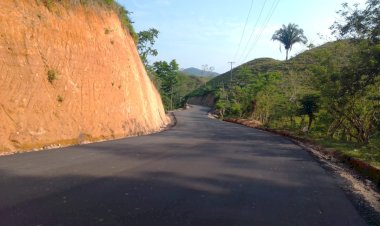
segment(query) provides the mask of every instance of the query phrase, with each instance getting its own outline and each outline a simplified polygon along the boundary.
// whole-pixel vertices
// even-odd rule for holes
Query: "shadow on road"
[[[178,120],[177,126],[170,130],[157,134],[66,148],[45,152],[27,153],[20,155],[8,156],[0,159],[0,225],[201,225],[364,225],[363,221],[332,178],[305,152],[286,139],[261,131],[208,119],[206,115],[207,109],[197,107],[186,111],[176,113]]]
[[[166,172],[148,172],[127,176],[92,177],[88,176],[70,175],[55,177],[33,177],[14,175],[2,171],[3,178],[13,178],[9,185],[9,189],[16,184],[27,186],[20,190],[16,189],[12,192],[18,197],[5,197],[1,196],[1,200],[9,200],[16,204],[9,206],[0,205],[0,225],[53,225],[235,225],[237,222],[242,225],[250,225],[255,218],[255,224],[278,225],[280,219],[288,219],[287,223],[282,225],[294,225],[302,222],[301,218],[314,220],[315,225],[329,225],[336,216],[328,216],[324,219],[320,217],[320,213],[307,210],[296,212],[290,217],[282,209],[296,208],[307,200],[293,199],[299,193],[313,193],[313,187],[300,183],[292,183],[285,180],[274,182],[266,178],[228,174],[209,177],[196,177],[182,173]],[[318,199],[318,193],[310,195],[310,199]],[[2,187],[1,194],[9,193],[6,188]],[[335,225],[340,225],[341,221],[337,221]],[[327,184],[325,189],[332,185]],[[37,197],[31,194],[38,193]],[[20,198],[24,199],[17,203]],[[276,202],[276,206],[271,205]],[[350,221],[345,224],[350,225]]]

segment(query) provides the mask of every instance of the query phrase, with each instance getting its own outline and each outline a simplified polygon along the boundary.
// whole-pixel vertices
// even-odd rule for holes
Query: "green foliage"
[[[315,118],[315,114],[319,111],[319,108],[320,96],[315,94],[308,94],[304,96],[299,100],[300,104],[300,108],[298,110],[298,114],[301,115],[307,115],[309,118],[308,131],[310,130],[312,123]]]
[[[223,119],[226,112],[230,107],[230,102],[228,98],[228,92],[222,87],[223,88],[218,88],[220,89],[216,91],[216,98],[217,100],[215,104],[215,109],[218,110],[219,114],[221,117]]]
[[[173,100],[174,92],[175,92],[174,88],[178,81],[176,76],[178,71],[179,67],[175,60],[173,60],[169,63],[165,61],[154,62],[153,69],[158,78],[160,79],[161,83],[160,89],[161,93],[161,95],[165,97],[165,96],[170,98],[170,102],[169,106],[167,105],[166,104],[167,109],[172,110],[174,109]]]
[[[230,113],[231,115],[235,115],[239,117],[241,117],[242,111],[241,107],[242,108],[241,104],[237,102],[233,102],[230,107]]]
[[[179,67],[175,60],[173,60],[169,63],[165,61],[159,61],[154,63],[153,68],[158,77],[160,78],[162,82],[161,86],[163,91],[168,92],[168,93],[172,91],[175,84],[178,82],[176,77]]]
[[[159,89],[163,102],[164,106],[166,110],[172,110],[181,107],[183,107],[191,92],[205,85],[209,78],[205,77],[201,77],[188,75],[178,71],[178,65],[175,60],[174,60],[169,63],[164,61],[155,62],[152,66],[147,66],[147,71],[149,76],[155,85]]]
[[[51,70],[48,70],[47,74],[47,78],[50,83],[52,84],[54,80],[58,79],[57,78],[57,74],[55,70],[49,69]]]
[[[178,82],[175,87],[176,93],[176,98],[180,99],[181,104],[186,99],[190,92],[204,85],[208,79],[207,77],[203,77],[188,75],[184,73],[178,71],[177,76],[177,80]]]
[[[139,41],[137,45],[138,51],[140,55],[142,61],[145,66],[147,67],[149,63],[148,60],[148,56],[157,56],[158,52],[157,50],[152,47],[155,43],[155,39],[158,37],[159,31],[153,28],[150,28],[150,29],[146,31],[142,31],[138,33],[138,39]]]
[[[298,28],[298,25],[290,23],[288,25],[284,25],[278,30],[273,34],[272,39],[274,41],[278,41],[284,45],[286,52],[286,60],[288,60],[288,54],[289,50],[291,50],[293,45],[297,43],[301,43],[306,44],[307,42],[307,38],[305,37],[302,29]]]
[[[107,5],[112,6],[110,5],[115,4],[115,1],[113,0],[103,0]]]
[[[380,0],[368,0],[365,10],[359,9],[356,5],[353,10],[347,4],[343,4],[343,8],[339,13],[343,22],[335,22],[331,28],[338,38],[345,38],[350,40],[350,44],[358,47],[352,53],[347,63],[340,67],[330,63],[327,73],[323,74],[323,79],[328,83],[319,87],[328,92],[331,96],[325,98],[329,104],[329,112],[334,115],[334,130],[330,133],[333,136],[338,133],[350,140],[362,143],[369,143],[371,135],[377,130],[376,125],[379,121],[379,108],[375,107],[379,104],[374,97],[379,96],[380,59],[378,51],[378,46],[380,43]]]
[[[349,38],[363,40],[363,39],[368,40],[373,43],[380,43],[380,0],[367,0],[365,9],[360,9],[356,3],[352,8],[347,3],[343,4],[343,9],[337,12],[340,16],[340,20],[334,23],[331,28],[338,38]]]
[[[110,5],[112,6],[112,7],[118,15],[121,22],[123,26],[127,29],[137,45],[138,42],[138,38],[139,38],[132,24],[134,24],[133,23],[129,16],[131,13],[122,6],[112,0],[108,0],[106,1],[114,3]]]

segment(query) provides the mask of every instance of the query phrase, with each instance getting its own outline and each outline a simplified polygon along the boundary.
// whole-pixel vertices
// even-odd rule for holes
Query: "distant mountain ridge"
[[[200,76],[210,76],[214,77],[219,75],[219,73],[210,71],[205,71],[194,67],[190,67],[190,68],[183,69],[182,72],[189,75]]]

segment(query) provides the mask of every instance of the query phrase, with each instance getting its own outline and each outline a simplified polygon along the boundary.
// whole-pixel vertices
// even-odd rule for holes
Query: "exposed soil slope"
[[[59,4],[49,9],[36,1],[24,0],[0,1],[0,152],[43,147],[52,144],[74,144],[89,140],[105,139],[149,133],[158,130],[168,122],[159,94],[148,77],[138,55],[134,42],[128,32],[123,28],[117,15],[109,10],[98,7],[86,6],[65,7]]]

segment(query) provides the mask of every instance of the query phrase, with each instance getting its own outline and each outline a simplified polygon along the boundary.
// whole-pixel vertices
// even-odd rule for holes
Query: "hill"
[[[260,74],[273,73],[278,73],[283,75],[291,73],[300,73],[306,75],[311,75],[319,67],[326,64],[329,60],[336,62],[337,65],[344,65],[350,55],[358,46],[354,46],[347,41],[337,41],[333,42],[330,42],[315,48],[305,51],[287,61],[282,61],[269,58],[258,58],[234,68],[232,72],[232,84],[244,83],[244,79],[243,73],[247,72],[254,77]],[[203,86],[189,94],[188,97],[191,103],[191,97],[201,96],[205,96],[209,94],[215,93],[216,90],[223,85],[228,88],[231,84],[231,77],[230,70],[212,79]]]
[[[238,80],[237,74],[244,68],[251,70],[253,74],[264,73],[269,72],[280,71],[284,69],[282,62],[274,59],[268,58],[260,58],[253,60],[244,64],[234,68],[232,71],[232,80]],[[210,85],[214,87],[218,86],[222,83],[226,84],[230,83],[231,79],[231,75],[230,71],[228,71],[210,80],[206,85]]]
[[[232,79],[235,83],[239,82],[239,76],[243,70],[248,70],[253,76],[264,73],[278,73],[285,74],[291,72],[301,73],[302,72],[309,73],[317,67],[325,64],[329,60],[333,60],[342,65],[346,62],[349,57],[350,53],[355,47],[351,45],[348,41],[336,41],[334,42],[330,42],[318,47],[305,51],[287,61],[282,61],[269,58],[258,58],[236,67],[232,71]],[[214,90],[214,88],[218,87],[223,83],[226,85],[230,84],[231,78],[230,70],[224,73],[219,75],[212,79],[207,83],[209,91]],[[202,93],[200,89],[193,91],[193,95],[197,96]],[[331,56],[332,52],[334,56]],[[200,88],[204,89],[205,87]]]
[[[200,76],[209,76],[214,77],[219,75],[219,73],[209,71],[205,71],[194,67],[189,67],[191,68],[183,69],[182,72],[189,75]]]

